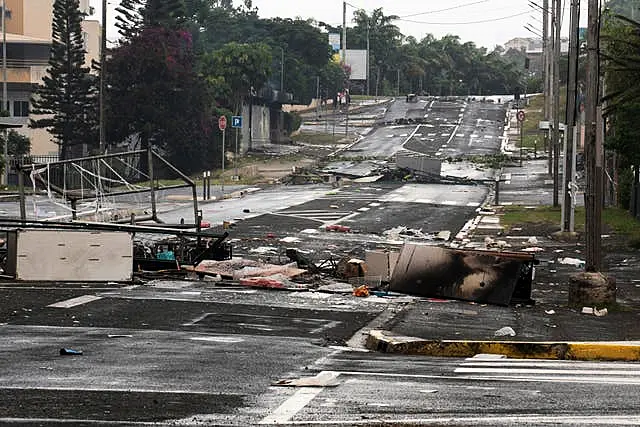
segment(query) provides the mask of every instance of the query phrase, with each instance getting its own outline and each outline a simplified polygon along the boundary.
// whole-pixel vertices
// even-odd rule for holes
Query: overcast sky
[[[542,11],[528,5],[530,0],[349,0],[347,4],[347,26],[352,25],[353,12],[358,9],[364,9],[369,13],[377,8],[382,8],[384,15],[396,15],[401,18],[394,22],[404,35],[415,37],[419,40],[430,33],[439,38],[448,34],[458,35],[462,42],[471,41],[490,50],[497,45],[501,45],[515,37],[536,37],[523,26],[528,25],[541,32]],[[311,18],[337,26],[342,24],[343,0],[253,0],[253,5],[258,8],[258,15],[262,18],[280,17],[285,18]],[[108,12],[108,38],[111,42],[118,36],[113,26],[114,18],[113,8],[120,0],[109,0]],[[568,11],[570,0],[563,1],[565,9],[562,35],[567,35],[569,15]],[[582,0],[581,26],[586,26],[587,18],[587,2]],[[97,10],[94,19],[101,19],[101,0],[91,0],[92,5]],[[541,5],[543,0],[534,0]],[[241,1],[235,0],[237,5]]]

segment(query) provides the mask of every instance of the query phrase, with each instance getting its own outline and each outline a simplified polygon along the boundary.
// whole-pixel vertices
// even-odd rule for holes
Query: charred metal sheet
[[[476,251],[456,250],[433,246],[412,244],[405,244],[402,249],[391,279],[390,287],[391,291],[426,297],[448,298],[500,305],[508,305],[513,302],[531,303],[531,284],[535,260],[534,255],[510,252]]]
[[[429,174],[437,176],[441,176],[442,165],[442,161],[438,159],[428,157],[428,156],[419,153],[409,152],[400,152],[396,154],[396,164],[398,168],[405,169],[425,174]]]

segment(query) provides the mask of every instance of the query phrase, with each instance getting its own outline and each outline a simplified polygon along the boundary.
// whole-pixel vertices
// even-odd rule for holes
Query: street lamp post
[[[280,91],[284,93],[284,48],[282,47],[280,47],[281,53],[281,58],[280,83]]]
[[[7,62],[6,39],[6,0],[2,0],[1,22],[3,39],[2,58],[3,77],[2,94],[2,107],[1,111],[8,111],[7,105],[8,101],[7,86]],[[6,142],[4,143],[3,152],[5,164],[3,176],[3,184],[8,186],[8,171],[9,167],[8,156],[8,139],[6,130],[2,130]]]
[[[370,94],[370,30],[369,19],[367,16],[367,29],[366,52],[366,70],[367,92],[367,96],[371,95]]]

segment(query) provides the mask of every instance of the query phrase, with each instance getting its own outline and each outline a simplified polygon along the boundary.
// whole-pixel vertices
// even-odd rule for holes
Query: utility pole
[[[284,92],[284,48],[282,47],[280,47],[281,53],[281,58],[280,83],[280,90],[283,94]]]
[[[597,148],[597,106],[599,102],[599,60],[598,45],[599,23],[599,0],[588,0],[587,66],[586,102],[585,107],[586,118],[585,153],[586,189],[585,198],[585,216],[586,254],[585,271],[598,272],[601,268],[601,242],[602,188],[600,184],[602,180],[602,161],[601,154]]]
[[[7,105],[8,101],[7,84],[7,61],[6,38],[6,0],[2,0],[2,12],[1,12],[3,44],[2,53],[3,82],[2,89],[2,107],[0,111],[10,112]],[[3,135],[5,138],[5,143],[3,148],[3,152],[5,164],[3,176],[3,185],[8,185],[8,173],[9,169],[8,148],[8,135],[6,130],[3,130]]]
[[[346,18],[347,14],[347,4],[345,0],[343,3],[343,25],[342,46],[342,60],[343,64],[346,64],[346,53],[347,33],[346,22],[347,22]]]
[[[370,94],[370,62],[369,64],[370,58],[370,34],[369,17],[367,17],[367,37],[366,52],[367,50],[366,56],[367,54],[366,61],[366,73],[367,89],[366,87],[367,92],[366,92],[368,97]]]
[[[563,187],[564,198],[562,208],[562,215],[561,230],[564,232],[574,232],[574,200],[575,194],[573,193],[574,163],[575,152],[573,147],[575,143],[574,130],[576,123],[577,72],[578,70],[578,60],[579,50],[578,46],[579,30],[579,14],[580,0],[572,0],[571,4],[569,57],[566,108],[566,119],[564,163],[563,174],[564,174]]]
[[[550,17],[549,39],[550,45],[547,54],[547,66],[549,71],[548,84],[549,97],[547,101],[549,111],[548,116],[550,125],[548,133],[548,173],[551,177],[553,174],[553,126],[554,96],[554,86],[553,84],[555,72],[555,63],[554,59],[555,45],[556,45],[554,32],[555,26],[555,4],[556,0],[551,0],[550,10],[548,10]]]
[[[559,207],[559,160],[560,132],[559,128],[560,124],[560,98],[559,75],[559,63],[561,51],[561,30],[562,4],[561,0],[555,0],[555,12],[554,16],[555,28],[555,39],[553,65],[554,69],[553,78],[553,134],[552,138],[553,150],[553,207]]]
[[[549,58],[549,46],[548,39],[549,35],[548,31],[549,23],[549,0],[544,0],[543,3],[543,67],[544,99],[543,114],[544,120],[548,122],[550,117],[550,99],[551,101],[550,92],[550,86],[549,81],[550,76],[549,67],[550,63]],[[545,134],[545,147],[547,147],[549,143],[549,130]],[[549,166],[549,174],[551,173],[551,169]]]
[[[100,63],[100,77],[99,100],[99,150],[100,154],[103,154],[106,146],[105,99],[105,79],[106,65],[107,33],[106,29],[107,25],[107,0],[102,0],[102,17]]]

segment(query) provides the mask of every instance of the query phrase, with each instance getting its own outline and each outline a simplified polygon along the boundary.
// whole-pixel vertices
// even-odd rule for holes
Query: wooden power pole
[[[560,124],[560,103],[559,70],[559,63],[561,51],[561,34],[562,0],[555,0],[554,16],[553,20],[555,24],[555,40],[553,56],[553,81],[552,85],[553,89],[553,130],[552,134],[553,156],[553,207],[559,207],[559,162],[560,132],[559,128]]]
[[[550,58],[549,51],[551,46],[549,42],[549,0],[543,0],[543,65],[544,73],[543,71],[544,91],[544,105],[543,116],[545,121],[549,122],[551,109],[550,84]],[[545,147],[550,147],[549,134],[549,130],[545,134]],[[549,156],[549,174],[551,174],[551,156]]]
[[[564,140],[566,149],[564,153],[563,184],[563,196],[561,230],[564,232],[574,232],[574,200],[575,194],[572,190],[574,183],[574,133],[576,122],[576,114],[577,79],[579,47],[578,49],[579,27],[579,14],[580,0],[571,0],[570,31],[570,37],[568,75],[566,107],[566,127]]]
[[[586,178],[585,211],[586,256],[585,271],[598,272],[601,268],[602,196],[602,157],[597,145],[597,115],[599,99],[599,63],[598,40],[600,19],[599,0],[588,0],[587,64],[586,102],[585,107],[586,118],[585,141],[585,168]]]

